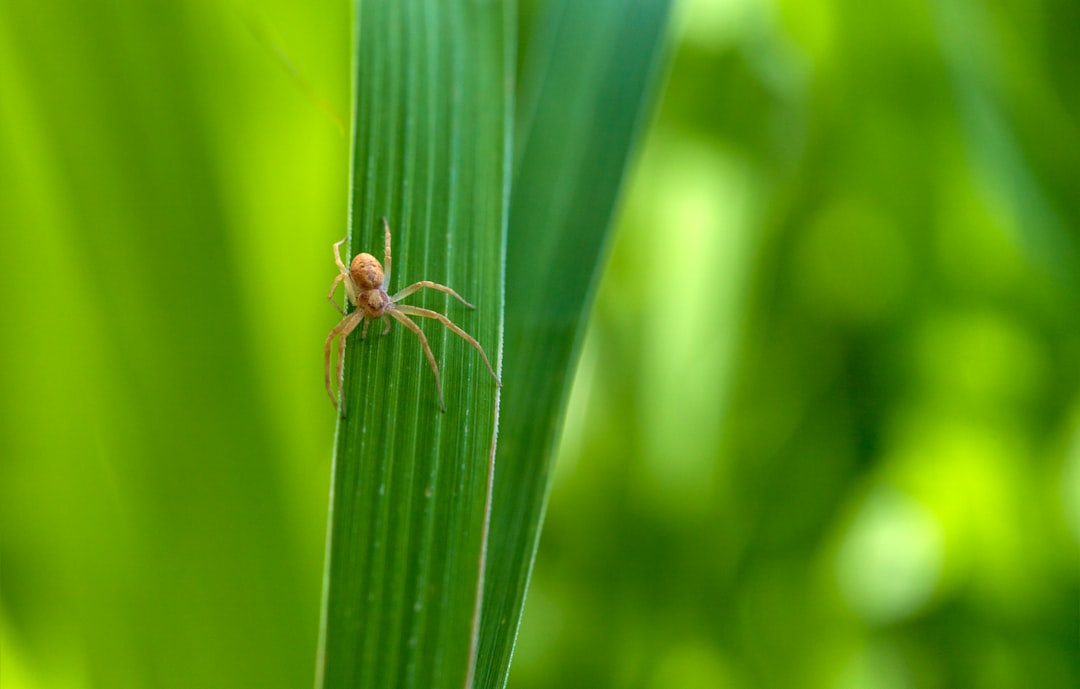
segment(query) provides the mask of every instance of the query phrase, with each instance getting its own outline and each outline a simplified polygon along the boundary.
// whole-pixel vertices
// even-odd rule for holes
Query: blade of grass
[[[344,390],[348,416],[339,423],[334,458],[326,574],[316,685],[327,689],[365,687],[460,687],[470,684],[498,411],[498,391],[477,351],[435,321],[422,322],[442,374],[446,413],[440,413],[434,378],[416,336],[397,323],[385,337],[377,323],[363,342],[358,331],[348,341]],[[389,292],[424,279],[450,285],[478,307],[474,312],[440,292],[416,293],[408,302],[443,312],[477,338],[498,366],[503,324],[504,250],[509,153],[511,4],[434,0],[368,0],[356,3],[352,181],[349,256],[364,250],[382,259],[383,231],[379,218],[386,215],[393,231],[393,269]],[[335,272],[327,246],[328,283]]]
[[[670,2],[666,0],[596,0],[589,2],[554,0],[547,8],[525,69],[524,111],[519,114],[507,255],[506,379],[513,382],[504,393],[502,426],[494,491],[477,682],[478,687],[495,688],[505,684],[542,521],[551,462],[564,411],[566,398],[626,167],[651,107],[664,48]]]

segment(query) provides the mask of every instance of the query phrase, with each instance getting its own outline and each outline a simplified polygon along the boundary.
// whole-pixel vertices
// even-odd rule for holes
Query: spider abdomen
[[[375,257],[367,253],[360,253],[354,257],[350,265],[350,275],[357,288],[361,291],[372,290],[381,287],[384,277],[382,265]]]

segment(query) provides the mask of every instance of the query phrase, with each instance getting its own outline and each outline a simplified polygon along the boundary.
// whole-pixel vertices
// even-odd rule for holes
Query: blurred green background
[[[546,524],[510,680],[510,687],[1062,688],[1080,686],[1080,328],[1080,171],[1079,6],[1069,0],[860,3],[853,0],[686,0],[677,5],[669,77],[627,192],[572,393]],[[3,687],[309,687],[313,671],[333,413],[322,387],[320,345],[337,314],[322,299],[334,271],[329,246],[344,233],[348,151],[337,126],[274,53],[280,46],[308,86],[339,115],[348,112],[349,5],[345,2],[231,4],[6,0],[0,7],[0,284],[6,308],[0,334],[0,650]]]
[[[1077,389],[1080,298],[1080,95],[1075,76],[1080,52],[1070,34],[1080,23],[1080,5],[1066,2],[693,1],[681,3],[670,78],[628,195],[577,376],[511,683],[512,687],[864,688],[1080,686],[1080,592],[1077,563],[1080,499]]]

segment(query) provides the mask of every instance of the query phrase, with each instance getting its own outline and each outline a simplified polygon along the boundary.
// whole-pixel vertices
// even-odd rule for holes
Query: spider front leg
[[[332,402],[342,415],[345,416],[345,402],[343,393],[340,405],[332,390],[330,359],[333,340],[340,335],[341,339],[339,343],[336,373],[339,393],[340,394],[343,381],[344,354],[347,337],[358,326],[361,321],[367,322],[362,311],[358,310],[345,317],[329,334],[325,343],[324,354],[325,383],[327,392]]]
[[[399,305],[394,308],[405,314],[414,315],[438,320],[456,334],[463,338],[479,352],[488,368],[498,387],[502,387],[501,382],[496,374],[492,365],[480,344],[471,336],[451,321],[444,315],[437,312],[422,308],[408,305]]]
[[[442,394],[440,373],[434,357],[427,340],[423,332],[417,324],[396,309],[388,311],[390,315],[416,334],[421,342],[423,350],[428,360],[435,377],[437,392],[441,411],[445,413],[446,409]]]

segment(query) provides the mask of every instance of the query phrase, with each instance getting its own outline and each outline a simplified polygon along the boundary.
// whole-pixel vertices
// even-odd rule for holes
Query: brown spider
[[[334,279],[327,297],[345,317],[329,334],[325,346],[325,376],[326,388],[331,400],[344,417],[345,401],[343,396],[340,407],[331,387],[330,366],[332,341],[340,335],[336,373],[339,392],[342,384],[345,343],[348,336],[362,321],[361,339],[365,339],[370,321],[381,318],[386,323],[382,335],[389,333],[391,323],[387,316],[396,319],[418,336],[435,377],[441,411],[445,412],[439,370],[425,335],[418,325],[407,316],[411,315],[438,320],[477,349],[499,387],[501,383],[483,349],[477,341],[443,315],[431,310],[409,305],[399,305],[399,301],[422,288],[430,288],[452,295],[470,309],[475,308],[449,287],[426,280],[417,282],[390,297],[383,285],[389,283],[391,267],[391,236],[387,219],[382,217],[385,230],[385,273],[380,262],[367,252],[354,256],[348,270],[340,257],[340,247],[347,238],[333,244],[336,264],[341,272]],[[344,282],[348,300],[356,309],[348,314],[334,301],[334,292],[340,282]]]

